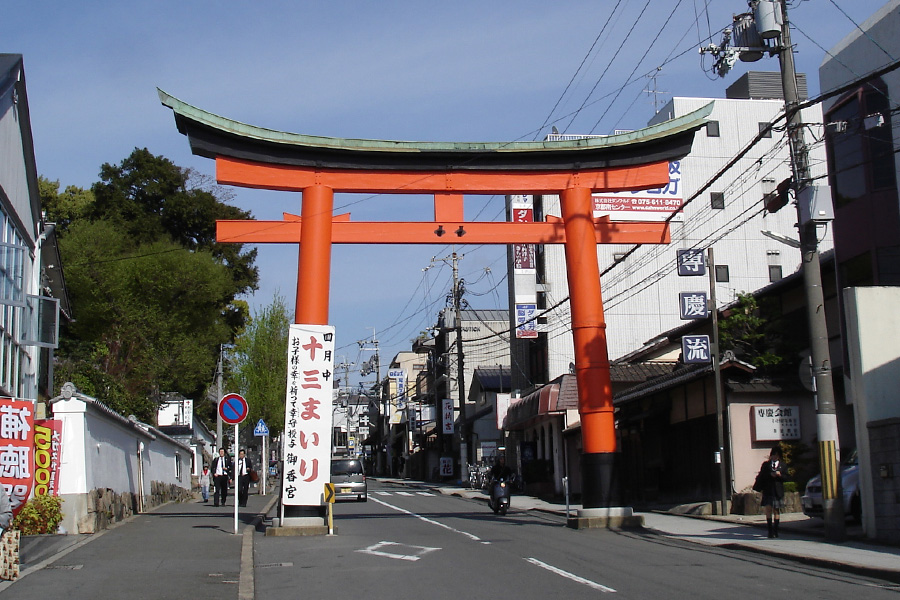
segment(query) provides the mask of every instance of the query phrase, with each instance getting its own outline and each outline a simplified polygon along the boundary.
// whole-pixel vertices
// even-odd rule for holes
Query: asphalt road
[[[568,529],[560,516],[516,509],[515,500],[507,517],[494,516],[485,503],[370,481],[369,502],[338,503],[334,508],[336,535],[324,537],[255,537],[255,597],[260,600],[292,598],[389,600],[416,598],[447,600],[465,597],[525,600],[554,598],[596,598],[608,593],[617,598],[663,599],[674,598],[745,600],[779,596],[816,599],[898,598],[898,587],[883,582],[735,550],[700,546],[646,532]]]

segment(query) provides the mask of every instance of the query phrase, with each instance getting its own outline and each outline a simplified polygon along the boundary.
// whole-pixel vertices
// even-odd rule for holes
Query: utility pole
[[[817,229],[818,222],[831,220],[830,214],[824,218],[817,218],[812,203],[816,197],[816,187],[811,185],[807,147],[805,143],[791,39],[787,5],[784,0],[750,0],[751,13],[735,16],[735,22],[744,33],[750,24],[759,36],[761,47],[728,47],[732,31],[725,30],[722,45],[701,48],[701,53],[709,52],[716,57],[716,71],[723,78],[734,63],[737,55],[744,52],[757,55],[767,52],[778,55],[779,59],[791,157],[792,183],[796,203],[810,342],[810,350],[816,407],[819,460],[823,491],[825,538],[830,541],[842,541],[845,537],[845,523],[838,457],[839,443],[832,374],[818,244]],[[751,39],[742,34],[735,37],[735,43]],[[768,46],[764,40],[775,39],[775,46]]]
[[[727,501],[727,470],[725,461],[724,412],[724,406],[720,364],[718,313],[716,291],[714,249],[710,246],[707,251],[709,276],[712,337],[711,354],[716,394],[717,434],[718,449],[717,454],[717,461],[719,465],[720,485],[720,511],[716,514],[727,515],[729,511]]]
[[[468,427],[465,403],[466,395],[464,369],[464,360],[461,313],[461,301],[462,291],[458,274],[458,257],[455,251],[452,255],[452,266],[454,287],[453,292],[453,298],[455,314],[455,322],[457,354],[457,375],[460,430],[460,479],[465,481],[467,477],[469,460],[469,442]]]
[[[374,354],[373,359],[364,364],[361,370],[361,375],[365,376],[374,372],[376,376],[375,384],[376,402],[381,415],[379,424],[380,438],[381,443],[385,446],[385,450],[387,457],[387,472],[390,473],[390,444],[389,417],[383,399],[382,387],[380,373],[380,360],[378,342],[375,332],[375,328],[373,326],[372,343],[372,348],[365,348],[366,341],[359,341],[358,344],[362,350],[374,350]],[[377,449],[376,464],[376,472],[384,474],[385,465],[383,463],[383,457],[381,468],[378,468],[377,462],[383,455],[379,448]]]
[[[218,405],[221,401],[224,395],[223,388],[223,360],[224,346],[220,344],[220,350],[219,359],[217,365],[217,395],[216,402],[217,406],[216,417],[216,452],[219,448],[223,448],[223,425],[222,418],[218,409]]]
[[[837,458],[839,443],[830,354],[818,247],[817,222],[809,218],[812,212],[807,204],[812,198],[811,194],[808,152],[804,139],[802,118],[799,108],[799,98],[786,2],[781,0],[781,42],[779,56],[791,153],[794,190],[797,207],[803,271],[807,305],[807,315],[810,333],[810,346],[816,402],[820,472],[822,477],[825,536],[829,541],[842,541],[845,536],[845,520],[840,482],[839,462]]]
[[[461,312],[463,286],[458,274],[458,262],[461,257],[454,251],[449,257],[439,258],[433,257],[431,261],[440,260],[452,266],[453,288],[451,294],[455,320],[454,328],[456,340],[458,401],[460,452],[459,458],[460,464],[460,479],[465,481],[468,476],[467,465],[470,461],[468,425],[466,413],[466,394],[464,368],[464,359]]]

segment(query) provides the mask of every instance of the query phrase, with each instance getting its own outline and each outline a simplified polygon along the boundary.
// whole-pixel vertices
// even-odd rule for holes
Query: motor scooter
[[[510,478],[502,477],[493,480],[491,484],[490,493],[488,504],[495,514],[505,515],[510,507],[511,501],[511,491]]]

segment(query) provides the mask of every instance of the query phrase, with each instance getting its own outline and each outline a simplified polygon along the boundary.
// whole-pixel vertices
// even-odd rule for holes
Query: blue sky
[[[104,162],[117,163],[139,146],[212,177],[214,161],[192,156],[185,138],[176,131],[171,111],[158,103],[157,86],[184,101],[225,117],[278,130],[337,137],[453,141],[508,141],[541,138],[553,125],[572,134],[641,128],[672,95],[724,97],[726,87],[747,70],[778,70],[777,58],[739,65],[723,80],[709,73],[711,58],[701,59],[697,47],[721,40],[720,30],[748,6],[741,0],[510,1],[435,3],[419,1],[362,2],[150,0],[66,2],[34,0],[6,4],[0,29],[0,52],[23,53],[39,173],[64,185],[91,186]],[[358,363],[372,353],[359,351],[356,341],[378,337],[383,365],[433,322],[450,288],[450,271],[444,262],[430,259],[450,256],[451,246],[334,246],[330,319],[337,329],[339,360]],[[882,0],[810,0],[793,2],[791,13],[798,71],[807,73],[811,94],[819,92],[817,68],[828,50],[883,5]],[[460,248],[460,268],[473,308],[506,308],[505,253],[501,248]],[[254,308],[266,306],[278,292],[293,306],[296,281],[296,246],[259,246],[260,290],[249,301]],[[336,211],[350,211],[354,220],[430,219],[432,199],[419,196],[338,196]],[[280,219],[283,211],[300,213],[299,194],[234,189],[234,203],[260,219]],[[475,220],[502,219],[502,197],[467,197],[466,217]]]

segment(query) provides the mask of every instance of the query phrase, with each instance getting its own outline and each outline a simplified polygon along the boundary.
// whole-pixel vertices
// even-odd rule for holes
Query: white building
[[[0,394],[16,398],[36,400],[53,396],[49,354],[57,344],[59,305],[67,312],[64,283],[52,225],[45,223],[42,217],[22,55],[0,53],[0,248],[0,304],[4,308],[0,313]]]
[[[613,220],[664,220],[671,215],[671,205],[683,205],[671,220],[671,243],[656,245],[598,245],[609,359],[621,358],[651,343],[661,333],[685,323],[681,320],[679,292],[709,292],[709,277],[679,277],[676,262],[678,249],[714,250],[717,305],[734,301],[738,293],[754,291],[800,268],[800,251],[764,235],[764,230],[796,238],[797,211],[792,204],[773,214],[765,210],[763,198],[791,174],[787,139],[785,134],[779,74],[750,72],[728,87],[728,99],[675,97],[650,120],[649,126],[689,113],[713,101],[714,106],[708,126],[697,133],[690,155],[671,166],[670,184],[665,188],[646,192],[595,195],[595,218],[609,213]],[[570,372],[574,363],[564,246],[549,245],[535,249],[534,288],[538,316],[535,335],[513,345],[513,387],[523,390]],[[825,175],[825,153],[821,144],[810,143],[822,138],[822,116],[817,107],[803,110],[813,178]],[[558,196],[537,196],[532,199],[535,221],[561,215]],[[523,280],[517,275],[511,288],[510,307],[522,300],[519,293]],[[832,247],[830,234],[819,244],[822,251]],[[528,201],[529,197],[510,197],[510,203]],[[805,95],[805,79],[801,79],[801,95]],[[511,273],[516,260],[510,253]]]

